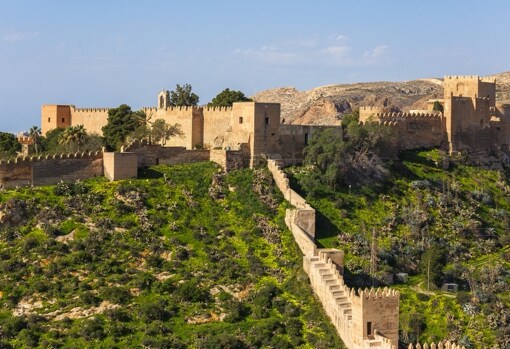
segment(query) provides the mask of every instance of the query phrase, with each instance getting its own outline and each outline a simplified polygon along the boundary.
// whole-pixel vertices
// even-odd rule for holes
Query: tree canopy
[[[252,99],[246,97],[244,93],[240,91],[232,90],[226,88],[215,97],[212,100],[208,105],[211,106],[232,106],[233,102],[237,102],[252,101]]]
[[[359,124],[357,114],[343,116],[342,129],[336,128],[327,128],[314,133],[305,149],[305,165],[309,165],[310,173],[305,184],[312,193],[317,189],[319,183],[325,184],[334,189],[338,186],[347,185],[362,185],[380,182],[387,176],[388,172],[381,159],[381,155],[389,155],[386,153],[392,149],[394,137],[390,128],[379,124],[370,122],[363,125]]]
[[[169,91],[170,96],[169,101],[170,106],[196,106],[199,101],[199,96],[192,92],[192,86],[189,84],[185,84],[182,86],[177,83],[175,91]]]
[[[87,131],[85,129],[83,125],[78,125],[76,126],[72,126],[65,129],[60,135],[58,140],[60,145],[61,144],[76,146],[78,152],[80,150],[80,146],[85,142],[88,137]]]
[[[21,152],[22,147],[21,145],[14,134],[10,133],[2,132],[0,132],[0,155],[7,156],[12,156],[16,155],[20,150]]]
[[[130,106],[123,104],[118,107],[108,110],[108,123],[102,128],[103,134],[103,142],[108,151],[119,150],[121,146],[125,141],[127,136],[132,133],[141,125],[145,122],[145,114],[141,111],[133,112]]]

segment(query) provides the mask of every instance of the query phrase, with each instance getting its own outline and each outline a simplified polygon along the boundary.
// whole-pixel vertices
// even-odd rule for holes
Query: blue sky
[[[162,87],[173,89],[176,84],[190,83],[204,105],[226,87],[243,91],[248,95],[273,87],[292,86],[304,90],[327,84],[385,80],[398,81],[447,75],[487,75],[510,70],[510,54],[508,17],[510,2],[505,1],[403,0],[358,0],[354,1],[326,0],[303,1],[299,0],[218,1],[208,0],[187,1],[83,0],[0,0],[0,131],[17,132],[39,124],[41,104],[73,104],[79,107],[114,107],[125,102],[135,109],[156,104],[156,96]]]

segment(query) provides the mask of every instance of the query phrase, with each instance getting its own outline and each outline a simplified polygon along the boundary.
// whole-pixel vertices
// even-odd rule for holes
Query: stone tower
[[[496,127],[491,127],[491,119],[495,114],[495,106],[496,84],[494,78],[481,78],[478,76],[446,76],[444,80],[444,115],[446,123],[449,151],[454,152],[473,149],[489,149],[498,143],[499,131]]]

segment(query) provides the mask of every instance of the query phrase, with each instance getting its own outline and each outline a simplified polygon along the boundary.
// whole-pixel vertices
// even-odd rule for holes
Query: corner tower
[[[45,136],[47,132],[52,130],[56,128],[66,128],[72,125],[71,114],[71,105],[43,105],[41,109],[41,131],[43,136]]]

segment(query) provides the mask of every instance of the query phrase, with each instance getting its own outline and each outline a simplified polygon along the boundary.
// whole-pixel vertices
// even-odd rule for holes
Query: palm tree
[[[41,134],[41,129],[37,126],[32,126],[29,131],[29,135],[31,138],[34,145],[34,148],[37,155],[39,152],[39,146]]]
[[[60,134],[59,139],[59,144],[72,146],[76,145],[78,151],[80,151],[80,147],[88,137],[88,135],[83,125],[79,125],[73,126],[67,128]]]

